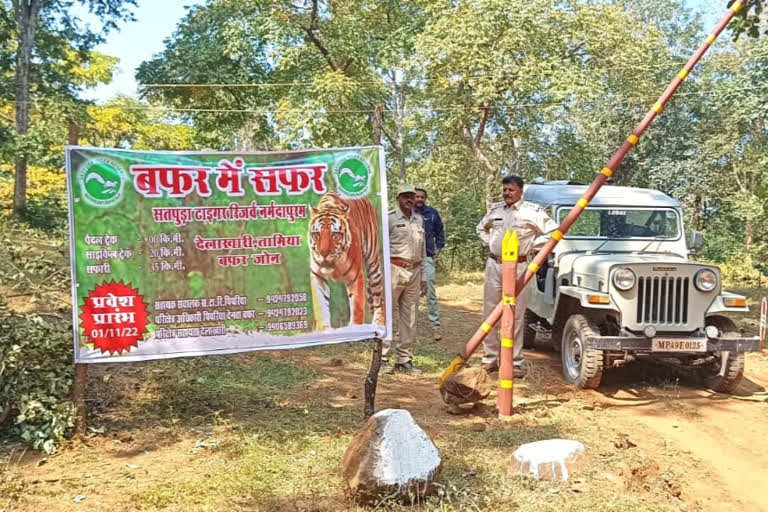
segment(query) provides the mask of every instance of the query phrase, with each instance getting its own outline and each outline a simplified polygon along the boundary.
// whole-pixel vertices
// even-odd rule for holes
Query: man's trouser
[[[427,257],[426,260],[424,270],[426,275],[427,291],[426,295],[427,299],[428,320],[431,328],[436,329],[440,327],[439,310],[435,284],[436,274],[436,269],[433,257]]]
[[[483,317],[487,318],[501,301],[502,297],[502,264],[488,257],[485,272]],[[528,300],[528,286],[522,294],[518,294],[516,298],[514,340],[514,366],[522,368],[524,359],[523,348],[524,315]],[[500,341],[499,336],[500,320],[484,340],[483,345],[484,355],[482,361],[488,363],[499,362]],[[517,263],[517,275],[518,279],[525,273],[527,265],[523,263]]]
[[[421,289],[422,267],[414,269],[407,269],[391,263],[393,315],[392,321],[393,327],[393,332],[399,332],[399,340],[395,346],[396,364],[403,364],[412,361],[412,354],[410,349],[416,330],[416,315]],[[383,340],[382,360],[388,360],[391,346],[389,341]]]

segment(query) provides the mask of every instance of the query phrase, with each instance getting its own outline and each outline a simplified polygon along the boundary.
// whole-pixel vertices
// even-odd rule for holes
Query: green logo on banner
[[[369,162],[357,155],[344,155],[335,165],[333,173],[338,187],[339,193],[343,196],[351,198],[356,198],[365,196],[369,193],[371,179],[373,175]]]
[[[81,189],[82,198],[89,204],[99,207],[108,207],[117,204],[122,198],[123,187],[126,180],[126,176],[123,170],[116,164],[111,162],[99,160],[90,160],[81,167],[78,176]]]

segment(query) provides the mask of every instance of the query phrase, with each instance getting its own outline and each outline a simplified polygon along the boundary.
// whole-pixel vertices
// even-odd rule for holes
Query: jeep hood
[[[570,281],[573,285],[606,292],[610,268],[619,265],[625,265],[631,268],[638,265],[651,265],[655,267],[663,267],[667,266],[678,267],[685,265],[704,266],[699,263],[690,261],[675,254],[649,253],[599,253],[595,254],[585,253],[575,253],[565,255],[559,260],[560,274],[564,278],[566,273],[572,273]]]

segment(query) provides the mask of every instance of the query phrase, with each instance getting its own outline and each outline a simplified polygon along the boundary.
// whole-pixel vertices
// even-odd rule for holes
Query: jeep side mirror
[[[700,248],[703,244],[703,233],[699,231],[689,231],[687,239],[687,246],[689,250],[695,250]]]

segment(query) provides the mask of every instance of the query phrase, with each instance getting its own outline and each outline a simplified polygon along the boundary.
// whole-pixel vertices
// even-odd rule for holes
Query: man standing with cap
[[[389,227],[393,312],[392,324],[394,333],[399,331],[399,340],[395,349],[396,362],[393,368],[389,366],[388,359],[391,346],[390,342],[384,341],[382,355],[383,359],[382,364],[383,371],[390,373],[398,371],[413,375],[422,373],[413,366],[410,348],[416,331],[416,318],[418,302],[425,277],[424,272],[424,263],[426,258],[424,224],[423,217],[414,210],[415,190],[412,185],[403,185],[398,189],[397,200],[398,206],[389,212],[388,221]]]
[[[519,256],[517,268],[518,279],[524,274],[527,268],[528,256],[535,255],[534,245],[543,245],[547,238],[535,240],[537,236],[544,235],[554,231],[558,226],[540,206],[522,200],[524,181],[520,176],[508,175],[502,179],[503,201],[492,204],[488,212],[476,227],[477,234],[489,249],[489,255],[485,270],[484,299],[483,317],[487,318],[502,299],[502,277],[501,244],[506,230],[516,231],[519,239]],[[527,288],[516,297],[514,343],[514,378],[521,378],[525,376],[523,349],[524,316],[528,300]],[[498,371],[500,343],[497,326],[483,341],[484,354],[482,362],[488,372]]]

